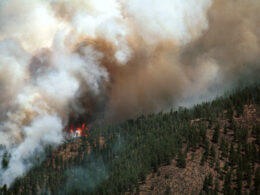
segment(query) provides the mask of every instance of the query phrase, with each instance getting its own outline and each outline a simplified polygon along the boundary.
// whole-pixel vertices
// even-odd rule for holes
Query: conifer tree
[[[216,195],[219,191],[219,182],[217,177],[215,180],[215,188],[214,189]]]
[[[185,168],[186,166],[186,160],[184,155],[181,151],[180,149],[178,156],[177,162],[177,166],[180,168]]]
[[[260,167],[258,167],[255,174],[255,178],[254,187],[255,189],[254,190],[256,195],[259,195],[260,193]]]
[[[209,186],[208,181],[208,177],[206,176],[203,183],[203,192],[204,190],[207,194],[209,191]]]
[[[223,188],[223,192],[225,195],[229,195],[231,192],[231,176],[232,178],[231,172],[228,172],[225,177]]]
[[[219,135],[220,131],[219,133],[219,127],[218,126],[216,127],[215,128],[212,140],[214,143],[218,143]]]

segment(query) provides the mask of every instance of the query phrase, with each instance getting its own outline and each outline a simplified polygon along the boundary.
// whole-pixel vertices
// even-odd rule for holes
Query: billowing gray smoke
[[[255,81],[259,75],[260,27],[260,4],[258,0],[185,0],[41,0],[5,0],[0,2],[0,127],[0,144],[5,145],[7,150],[11,155],[9,167],[0,169],[0,185],[6,184],[10,186],[15,178],[22,176],[33,166],[32,159],[44,153],[44,148],[50,145],[54,146],[59,144],[63,141],[62,130],[67,124],[71,116],[78,116],[82,115],[94,117],[102,112],[107,120],[122,120],[144,114],[165,110],[178,105],[190,105],[212,97],[218,93],[233,86],[239,82]]]

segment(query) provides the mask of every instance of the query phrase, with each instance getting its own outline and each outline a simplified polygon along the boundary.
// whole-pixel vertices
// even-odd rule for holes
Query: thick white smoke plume
[[[15,178],[23,176],[33,165],[34,158],[44,153],[44,148],[50,145],[55,147],[63,141],[62,130],[66,126],[71,115],[79,115],[83,113],[93,115],[103,111],[107,120],[120,120],[161,110],[209,92],[212,87],[226,83],[230,85],[245,69],[249,76],[252,70],[259,73],[259,66],[255,65],[259,58],[259,27],[252,26],[260,19],[257,9],[260,4],[255,0],[250,0],[246,3],[241,0],[230,0],[228,3],[222,0],[73,0],[1,0],[0,6],[0,144],[5,145],[6,149],[11,155],[8,167],[4,168],[0,166],[0,186],[4,184],[11,185]],[[232,32],[236,29],[236,36],[226,32]],[[243,14],[246,16],[238,23]],[[0,161],[3,156],[0,150]],[[248,46],[249,52],[245,51]],[[236,54],[239,59],[235,60]],[[252,65],[244,66],[248,63]]]

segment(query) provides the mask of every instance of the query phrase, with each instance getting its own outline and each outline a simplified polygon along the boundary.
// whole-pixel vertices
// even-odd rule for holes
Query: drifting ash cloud
[[[33,160],[35,156],[43,155],[45,146],[55,146],[61,143],[63,139],[62,129],[70,122],[71,118],[78,118],[84,116],[84,120],[91,120],[102,115],[108,120],[122,120],[153,112],[164,110],[181,105],[191,105],[213,97],[217,94],[238,84],[257,81],[260,70],[259,64],[260,38],[260,4],[258,0],[199,0],[152,0],[18,0],[1,0],[0,8],[0,144],[5,145],[7,150],[11,155],[9,167],[0,169],[0,185],[6,184],[10,186],[15,179],[24,175],[33,165]]]

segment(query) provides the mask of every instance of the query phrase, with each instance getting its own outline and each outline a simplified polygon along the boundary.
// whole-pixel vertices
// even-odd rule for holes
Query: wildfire
[[[89,133],[89,129],[84,122],[80,127],[76,127],[76,128],[72,125],[71,124],[70,131],[70,135],[73,137],[78,137],[85,136],[87,137]]]

